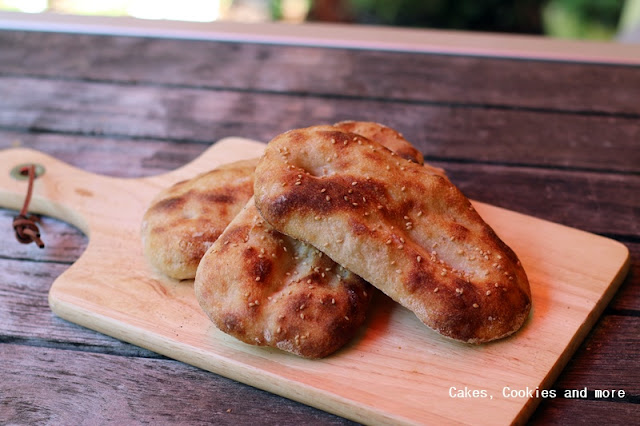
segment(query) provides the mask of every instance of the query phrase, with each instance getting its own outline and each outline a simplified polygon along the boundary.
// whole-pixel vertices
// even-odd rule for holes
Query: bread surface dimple
[[[446,178],[393,154],[377,143],[358,135],[321,126],[290,131],[275,138],[269,144],[256,170],[255,203],[264,218],[279,231],[317,247],[343,266],[359,275],[411,310],[427,325],[447,337],[467,342],[480,343],[509,335],[520,327],[528,315],[531,301],[527,277],[515,254],[479,216],[467,198]]]
[[[341,267],[313,247],[278,232],[262,219],[251,199],[200,261],[195,281],[195,294],[202,308],[219,329],[249,344],[274,347],[308,358],[319,358],[327,356],[341,347],[355,335],[364,321],[372,293],[370,285],[359,277]]]
[[[187,181],[180,182],[158,194],[143,217],[142,234],[144,252],[146,257],[153,266],[166,275],[178,279],[187,279],[194,278],[198,263],[206,251],[220,235],[226,226],[253,194],[253,173],[258,159],[251,159],[225,165]]]

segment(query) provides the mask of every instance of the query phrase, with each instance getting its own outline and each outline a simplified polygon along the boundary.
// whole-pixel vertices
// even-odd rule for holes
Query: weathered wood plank
[[[640,417],[640,404],[633,404],[602,401],[557,398],[543,401],[528,423],[531,425],[554,425],[563,426],[568,424],[575,425],[589,425],[598,424],[625,425]]]
[[[52,313],[48,304],[48,291],[53,281],[69,267],[63,264],[0,259],[0,325],[0,342],[14,342],[34,346],[51,346],[60,348],[109,353],[130,356],[161,357],[152,352],[79,326],[61,319]],[[5,347],[0,343],[0,349]]]
[[[198,41],[20,32],[0,32],[0,73],[123,82],[139,84],[167,84],[196,87],[334,95],[372,99],[379,98],[427,102],[501,106],[512,108],[535,108],[636,115],[640,113],[640,74],[637,67],[533,61],[526,61],[533,66],[522,66],[522,60],[374,51]]]
[[[28,260],[38,262],[51,262],[69,265],[80,257],[86,248],[88,241],[85,235],[78,229],[69,224],[51,217],[43,217],[38,225],[45,247],[44,249],[40,249],[34,244],[21,244],[15,239],[15,235],[12,225],[13,219],[19,212],[0,208],[0,241],[4,241],[0,249],[0,259]]]
[[[557,390],[557,398],[543,400],[530,420],[530,424],[600,424],[606,422],[610,424],[628,424],[630,420],[640,416],[640,373],[635,365],[640,357],[640,348],[637,343],[637,337],[640,333],[640,318],[605,315],[600,320],[564,370],[552,388]],[[622,399],[618,393],[616,398],[604,399],[595,399],[595,389],[600,390],[622,390],[626,393]],[[580,390],[587,389],[587,400],[564,398],[565,390]]]
[[[226,136],[239,136],[267,141],[287,129],[348,119],[379,121],[401,130],[428,158],[456,161],[595,169],[623,172],[640,172],[640,145],[634,142],[640,138],[640,119],[578,115],[561,115],[542,112],[418,104],[393,101],[311,97],[297,95],[149,86],[136,86],[105,83],[35,79],[19,77],[0,77],[0,125],[7,130],[31,131],[80,135],[103,135],[114,138],[158,139],[180,142],[189,141],[208,144]]]
[[[624,390],[628,396],[634,396],[640,400],[640,370],[634,367],[640,358],[640,347],[638,343],[640,334],[640,316],[603,315],[587,338],[578,350],[554,385],[558,389],[581,389],[586,387],[590,390],[598,389],[603,390],[603,383],[610,389]]]
[[[248,424],[280,424],[284,425],[317,424],[345,425],[352,423],[344,419],[195,368],[172,360],[116,356],[65,350],[4,344],[0,343],[0,368],[3,378],[0,382],[0,422],[4,424],[101,424],[105,423],[128,424],[216,424],[225,425]]]
[[[159,174],[176,169],[186,164],[198,156],[210,146],[207,144],[192,142],[179,143],[157,140],[134,139],[47,133],[30,133],[0,130],[0,149],[19,147],[34,149],[43,152],[80,169],[107,176],[128,177],[132,178]]]

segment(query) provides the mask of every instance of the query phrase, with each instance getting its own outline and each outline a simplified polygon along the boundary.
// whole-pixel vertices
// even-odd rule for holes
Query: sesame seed
[[[382,205],[378,205],[377,208],[378,209],[380,210],[384,208],[383,207]]]
[[[341,239],[336,240],[337,243],[341,243],[344,241]]]
[[[486,293],[487,296],[491,295],[491,290],[487,290]]]
[[[349,317],[345,315],[344,318],[346,321],[349,321]]]
[[[401,190],[403,193],[406,189],[406,188],[404,185],[402,188],[401,186]]]
[[[402,250],[404,248],[404,244],[403,246],[402,244],[398,246],[398,249]]]
[[[392,265],[395,265],[396,263],[395,259],[393,262],[392,260],[390,264]]]
[[[312,280],[310,279],[308,279],[307,282],[307,284],[311,284]]]
[[[346,139],[343,144],[346,146],[348,143],[348,142]]]
[[[489,316],[488,319],[489,321],[493,321],[495,319],[491,316]]]
[[[331,141],[332,144],[335,144],[336,142],[334,138],[332,138]]]
[[[300,313],[300,318],[302,319],[306,318],[305,317],[304,313]]]
[[[315,218],[315,220],[319,220],[322,218],[319,216],[315,216],[314,220]]]
[[[418,263],[420,263],[422,259],[421,256],[417,256],[416,260],[417,260]]]
[[[359,183],[355,181],[350,184],[353,186],[355,186]]]
[[[347,196],[345,196],[343,197],[345,201],[349,201]]]
[[[456,293],[461,294],[463,294],[463,289],[461,288],[456,288]]]
[[[260,281],[260,277],[258,275],[255,279],[255,281]]]
[[[256,306],[259,305],[259,301],[257,300],[255,300],[254,303]]]
[[[401,270],[400,269],[396,269],[396,271],[395,272],[399,274],[401,273]]]
[[[437,293],[439,290],[440,289],[436,287],[433,291],[435,293]]]
[[[386,167],[386,170],[390,170],[390,166],[388,164]]]
[[[285,252],[289,251],[286,249],[288,248],[283,246],[284,253]]]
[[[400,169],[401,171],[405,171],[407,169],[405,167],[401,167]]]
[[[479,308],[479,305],[476,303],[475,302],[472,306],[474,307],[472,308]]]
[[[420,210],[417,214],[418,217],[422,216],[423,212],[421,211]]]
[[[499,288],[499,285],[500,284],[496,283],[493,285],[497,288]]]
[[[295,185],[301,185],[301,181],[297,181],[296,180]]]
[[[502,256],[501,255],[497,255],[497,256],[498,259],[502,259]]]
[[[354,193],[353,192],[353,189],[349,189],[348,192],[350,194]]]
[[[281,327],[278,327],[276,331],[276,333],[281,333]]]
[[[410,219],[409,218],[409,217],[405,215],[404,218],[406,220]]]
[[[252,302],[251,302],[247,305],[250,307],[254,307],[256,305]]]
[[[354,202],[354,203],[351,204],[355,207],[359,206],[359,204]]]
[[[442,276],[446,276],[447,272],[446,274],[446,271],[443,270],[440,275]]]
[[[335,304],[335,300],[333,297],[331,300],[331,304],[335,305],[333,304]]]
[[[388,240],[387,240],[385,244],[389,245],[390,243],[391,245],[392,240],[390,239]]]
[[[404,244],[405,243],[405,239],[402,237],[400,237],[400,241]]]

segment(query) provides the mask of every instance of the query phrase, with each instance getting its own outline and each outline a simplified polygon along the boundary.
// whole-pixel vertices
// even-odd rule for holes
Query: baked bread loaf
[[[467,198],[448,180],[396,155],[375,142],[357,134],[345,132],[324,125],[290,131],[276,137],[269,144],[257,167],[255,177],[255,204],[264,219],[280,232],[312,245],[349,270],[360,276],[415,313],[422,322],[444,336],[467,343],[481,343],[504,337],[519,329],[527,317],[531,306],[530,290],[526,275],[516,255],[481,218]]]
[[[220,330],[250,344],[275,347],[306,358],[320,358],[329,355],[344,345],[354,336],[365,319],[372,293],[370,285],[356,275],[346,270],[311,246],[279,233],[263,220],[251,199],[244,208],[233,220],[201,260],[196,276],[194,286],[196,297],[205,313]]]
[[[224,165],[187,181],[180,182],[158,194],[143,217],[141,232],[145,256],[154,267],[167,276],[177,279],[191,279],[195,277],[196,270],[201,258],[226,227],[252,196],[253,192],[253,175],[258,159],[251,159]]]
[[[180,182],[162,192],[155,198],[143,219],[142,236],[145,255],[152,265],[165,275],[177,279],[193,279],[200,259],[229,223],[248,201],[253,192],[253,174],[258,158],[224,165],[187,181]],[[400,153],[412,161],[423,164],[422,154],[416,149],[395,130],[378,123],[349,121],[337,124],[359,131],[364,136],[375,140],[387,147]],[[441,170],[425,165],[432,170],[444,174]]]

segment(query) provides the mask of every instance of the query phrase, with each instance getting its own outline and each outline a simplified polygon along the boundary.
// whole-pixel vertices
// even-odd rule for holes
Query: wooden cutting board
[[[622,244],[599,236],[480,203],[473,203],[483,217],[519,256],[530,279],[533,298],[533,312],[522,330],[510,338],[478,347],[446,340],[422,325],[412,313],[377,293],[368,319],[358,336],[347,346],[326,359],[310,361],[276,350],[249,346],[216,330],[200,309],[193,294],[192,281],[172,281],[151,270],[143,256],[139,233],[142,216],[154,195],[167,186],[227,162],[259,156],[265,145],[244,139],[230,138],[218,142],[192,163],[165,175],[136,179],[113,178],[86,173],[38,152],[24,149],[0,150],[0,207],[21,208],[28,183],[11,178],[9,171],[20,163],[40,163],[46,171],[36,182],[30,211],[56,217],[74,224],[89,236],[89,244],[83,255],[53,283],[48,297],[52,310],[62,318],[167,356],[298,401],[363,423],[390,424],[441,424],[445,423],[494,424],[524,423],[540,400],[526,390],[548,389],[614,294],[629,267],[628,250]]]

